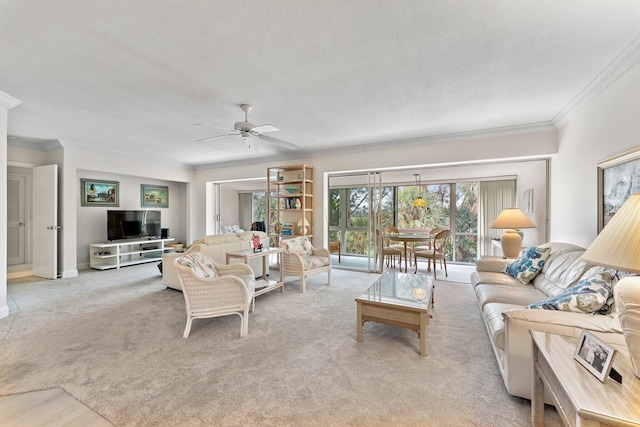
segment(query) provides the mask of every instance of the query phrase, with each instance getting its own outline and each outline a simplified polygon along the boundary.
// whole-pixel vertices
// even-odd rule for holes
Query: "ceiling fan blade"
[[[260,134],[257,137],[266,141],[270,142],[275,145],[291,150],[297,150],[298,146],[294,144],[278,139],[268,136]]]
[[[229,128],[206,125],[201,123],[194,123],[194,126],[205,127],[205,128],[216,129],[232,132],[236,129],[229,129]]]
[[[251,128],[251,132],[256,133],[264,133],[277,131],[279,130],[278,128],[274,126],[269,124],[267,124],[263,125],[255,126]]]
[[[200,142],[209,141],[221,138],[232,136],[236,136],[239,134],[227,134],[225,135],[221,135],[205,138],[196,140],[196,142]]]

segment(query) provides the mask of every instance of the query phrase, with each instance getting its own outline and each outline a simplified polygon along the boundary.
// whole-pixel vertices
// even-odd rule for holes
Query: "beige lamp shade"
[[[640,192],[631,196],[615,214],[581,257],[588,263],[624,271],[640,274]],[[635,376],[640,378],[640,276],[625,277],[617,282],[613,290],[616,309],[620,321],[634,371]]]
[[[519,208],[505,208],[500,214],[489,228],[501,229],[505,229],[505,231],[501,237],[501,245],[504,256],[508,258],[516,258],[520,251],[522,244],[522,236],[515,230],[523,228],[535,228],[536,226]]]
[[[582,259],[589,263],[629,272],[640,273],[640,193],[636,193],[629,198],[612,218],[583,254]]]

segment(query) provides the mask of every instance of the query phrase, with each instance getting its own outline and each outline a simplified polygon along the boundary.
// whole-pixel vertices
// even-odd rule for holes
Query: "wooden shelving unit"
[[[266,205],[267,209],[267,232],[274,242],[278,247],[280,240],[300,236],[313,237],[314,215],[314,171],[312,166],[303,164],[277,167],[271,167],[267,169]],[[287,234],[289,224],[291,228],[291,234]]]

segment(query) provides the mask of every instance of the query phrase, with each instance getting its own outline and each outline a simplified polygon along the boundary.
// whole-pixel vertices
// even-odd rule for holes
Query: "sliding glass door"
[[[328,206],[329,210],[329,242],[340,242],[341,251],[344,256],[340,264],[334,262],[335,267],[372,272],[382,272],[382,257],[378,254],[380,243],[376,241],[380,234],[375,232],[380,229],[381,221],[389,215],[393,215],[393,204],[389,202],[388,193],[382,185],[382,174],[377,171],[367,173],[341,174],[329,176]]]

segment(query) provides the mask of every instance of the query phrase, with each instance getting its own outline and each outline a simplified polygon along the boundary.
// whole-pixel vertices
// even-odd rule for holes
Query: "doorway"
[[[7,266],[25,264],[26,260],[27,215],[26,196],[26,192],[28,177],[23,174],[7,173]]]

